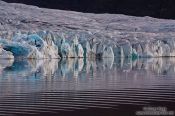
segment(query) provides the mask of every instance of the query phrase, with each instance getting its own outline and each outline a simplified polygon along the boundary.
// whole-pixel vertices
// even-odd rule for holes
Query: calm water
[[[117,115],[136,115],[136,111],[142,111],[146,108],[151,108],[149,107],[158,108],[156,107],[166,108],[166,111],[175,111],[174,105],[175,103],[175,58],[139,59],[140,60],[123,59],[119,59],[90,60],[78,59],[80,60],[74,59],[64,60],[60,61],[55,59],[51,60],[20,60],[16,61],[4,60],[0,60],[0,115],[57,115],[61,116],[78,115],[92,115],[96,116]]]

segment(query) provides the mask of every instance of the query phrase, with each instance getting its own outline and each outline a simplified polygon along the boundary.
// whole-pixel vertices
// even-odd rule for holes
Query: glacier
[[[9,52],[10,55],[2,55],[7,58],[16,58],[38,59],[45,59],[60,58],[60,56],[58,54],[58,49],[56,45],[54,44],[52,40],[49,40],[52,38],[49,38],[48,34],[46,34],[46,38],[41,38],[39,35],[35,34],[26,34],[16,33],[14,37],[11,38],[11,40],[4,39],[0,39],[1,47],[2,45],[2,50],[5,51]],[[9,56],[12,55],[13,57]]]
[[[129,58],[136,59],[143,58],[166,57],[175,57],[175,20],[160,19],[149,17],[148,16],[142,17],[128,16],[120,14],[103,14],[83,13],[71,11],[48,9],[41,8],[34,6],[27,5],[15,3],[12,4],[1,1],[0,2],[0,58],[15,59],[49,59],[72,58],[86,58],[90,59],[103,58]]]
[[[116,58],[114,57],[123,58],[131,58],[135,59],[142,58],[167,57],[174,57],[175,55],[175,41],[173,38],[161,39],[155,39],[151,41],[146,40],[141,42],[133,43],[127,40],[120,41],[116,42],[108,41],[109,42],[104,41],[101,37],[94,37],[90,32],[87,38],[87,32],[82,38],[82,35],[86,33],[83,32],[71,33],[62,32],[60,33],[50,32],[52,31],[47,31],[43,30],[45,31],[31,32],[27,32],[23,33],[19,31],[15,32],[14,31],[12,36],[8,35],[9,32],[6,32],[5,36],[0,36],[0,58],[4,58],[11,59],[15,58],[24,59],[49,59],[72,58],[88,58],[92,59],[101,58]]]

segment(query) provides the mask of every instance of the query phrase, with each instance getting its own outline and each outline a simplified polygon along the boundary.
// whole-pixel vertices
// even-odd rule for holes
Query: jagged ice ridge
[[[83,33],[75,33],[70,36],[71,35],[67,35],[64,33],[56,33],[49,31],[27,32],[23,32],[17,31],[19,32],[15,32],[11,35],[10,36],[8,32],[3,32],[3,35],[1,32],[0,47],[0,58],[21,58],[36,59],[40,59],[65,58],[112,58],[116,57],[139,58],[144,57],[148,58],[155,57],[174,57],[175,55],[175,43],[174,39],[170,38],[164,39],[163,40],[159,39],[150,41],[146,41],[137,43],[131,43],[131,42],[127,40],[123,40],[115,43],[114,42],[108,43],[104,41],[100,38],[94,36],[94,35],[86,33],[88,35],[82,37]],[[66,40],[65,37],[69,37]]]

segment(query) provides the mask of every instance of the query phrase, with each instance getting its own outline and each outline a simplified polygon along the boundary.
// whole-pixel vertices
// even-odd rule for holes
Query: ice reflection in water
[[[33,82],[37,82],[46,81],[44,82],[48,83],[51,81],[55,82],[60,81],[64,81],[69,80],[74,81],[81,80],[81,78],[87,79],[91,77],[94,78],[110,78],[110,77],[115,79],[120,78],[127,74],[135,75],[135,76],[139,74],[148,74],[147,76],[150,77],[150,75],[161,75],[174,76],[175,72],[175,59],[173,58],[163,58],[141,59],[136,60],[128,59],[113,59],[108,58],[100,60],[70,59],[62,59],[61,61],[56,59],[48,60],[17,60],[13,62],[14,61],[5,60],[1,60],[0,65],[1,72],[0,75],[0,83],[13,83],[13,82],[20,83],[20,82],[24,84],[25,86],[25,83]],[[46,84],[44,83],[39,83],[44,85]],[[141,75],[145,77],[146,77],[146,75]],[[4,86],[8,86],[8,84],[7,85]],[[77,88],[80,89],[82,88]]]
[[[14,104],[19,107],[16,107],[15,111],[22,111],[21,108],[25,109],[38,110],[34,113],[44,111],[39,108],[47,109],[48,111],[55,110],[55,105],[62,108],[62,102],[58,100],[63,100],[65,107],[70,107],[72,101],[74,105],[77,104],[82,105],[86,108],[97,106],[95,107],[101,108],[103,102],[103,107],[111,106],[111,107],[129,103],[133,105],[140,104],[146,105],[151,104],[151,101],[168,101],[170,104],[175,102],[174,96],[175,94],[174,90],[175,80],[175,58],[163,58],[141,59],[136,60],[128,59],[113,59],[107,58],[102,60],[74,59],[65,59],[59,60],[55,59],[49,60],[18,60],[14,61],[4,60],[0,60],[0,112],[4,112],[10,109],[12,114],[13,112]],[[50,107],[54,107],[52,109],[48,109],[45,104]],[[24,107],[23,104],[30,105]],[[27,113],[32,112],[27,110],[26,110]],[[7,106],[3,106],[6,102]],[[72,99],[77,99],[73,102]],[[70,108],[75,108],[75,105]],[[81,98],[77,97],[81,95]],[[62,109],[58,109],[59,112]],[[1,105],[3,107],[1,110]],[[60,93],[62,96],[61,98]]]

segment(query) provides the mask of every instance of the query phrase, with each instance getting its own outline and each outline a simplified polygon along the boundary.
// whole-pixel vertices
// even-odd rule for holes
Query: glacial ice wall
[[[50,38],[50,34],[45,34],[45,37],[41,38],[38,34],[32,33],[27,33],[23,34],[20,32],[18,32],[16,33],[8,39],[3,37],[0,41],[2,51],[5,51],[9,53],[4,53],[4,55],[2,54],[3,57],[5,58],[5,57],[6,56],[6,58],[12,58],[14,57],[9,56],[12,55],[16,58],[20,58],[37,59],[45,59],[60,58],[60,56],[58,54],[58,48],[53,42],[51,36]],[[6,54],[11,54],[9,55],[5,55]]]
[[[138,42],[134,42],[127,40],[112,41],[112,38],[106,38],[101,35],[95,35],[91,33],[87,32],[64,32],[56,33],[49,31],[27,32],[23,32],[17,31],[19,32],[14,32],[10,36],[9,32],[0,32],[0,58],[7,58],[11,59],[15,58],[36,59],[51,59],[56,58],[54,59],[65,58],[88,58],[92,59],[99,58],[112,58],[117,57],[122,58],[130,58],[135,59],[142,58],[165,57],[175,57],[175,38],[169,38],[149,40],[142,41]]]
[[[170,20],[158,19],[145,16],[146,17],[140,17],[128,16],[120,14],[102,14],[82,13],[78,12],[57,10],[40,8],[33,6],[13,3],[13,4],[8,3],[1,1],[0,2],[0,58],[23,58],[42,59],[65,58],[69,57],[90,58],[101,58],[106,57],[110,58],[119,57],[127,57],[135,59],[142,57],[175,57],[175,20]],[[46,29],[50,31],[39,31],[42,30],[46,30]]]

